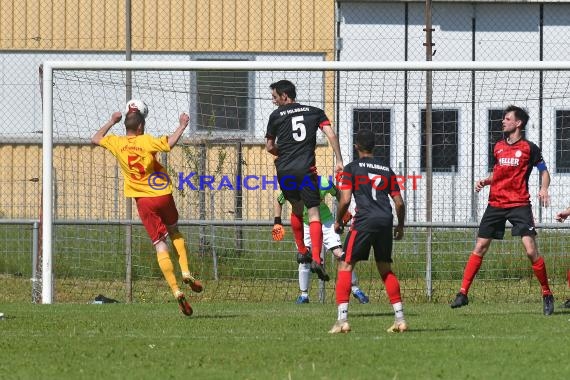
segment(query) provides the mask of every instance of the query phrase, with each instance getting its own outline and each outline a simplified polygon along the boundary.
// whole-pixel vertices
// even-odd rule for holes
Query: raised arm
[[[122,113],[117,111],[112,114],[110,119],[92,136],[91,141],[94,144],[99,146],[100,142],[110,129],[122,119]]]
[[[184,131],[188,125],[189,121],[189,115],[186,113],[182,113],[179,117],[179,125],[172,135],[171,134],[168,138],[168,143],[171,149],[176,144],[182,135]]]
[[[340,173],[344,168],[342,156],[338,139],[334,131],[330,125],[326,125],[321,129],[326,136],[332,148],[335,155],[336,160],[335,165],[335,172]]]

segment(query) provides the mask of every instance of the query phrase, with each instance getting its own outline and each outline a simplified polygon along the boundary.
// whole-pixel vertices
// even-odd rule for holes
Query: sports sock
[[[483,257],[480,256],[474,253],[472,253],[469,258],[465,266],[463,278],[460,290],[461,294],[467,295],[470,287],[472,283],[482,264]]]
[[[175,297],[179,289],[174,272],[174,268],[168,252],[157,252],[157,260],[160,268],[166,280],[172,291]]]
[[[545,264],[544,260],[541,255],[532,265],[533,271],[541,286],[543,295],[548,295],[552,294],[552,293],[549,287],[547,273]]]
[[[307,249],[304,243],[304,238],[303,223],[302,216],[297,215],[291,212],[291,226],[297,248],[300,253],[304,254]]]
[[[299,287],[301,292],[307,292],[309,287],[310,277],[310,264],[299,264],[298,271]]]
[[[188,263],[187,253],[185,245],[185,241],[181,233],[177,231],[177,233],[171,235],[171,239],[174,246],[178,255],[178,259],[180,267],[182,273],[190,273]]]
[[[348,319],[348,303],[342,303],[337,306],[337,320],[344,320]]]
[[[312,221],[309,223],[310,239],[311,239],[312,255],[313,261],[314,261],[320,264],[321,262],[321,253],[323,241],[322,223],[319,221]]]
[[[398,322],[404,321],[404,315],[403,306],[402,302],[397,302],[393,304],[392,304],[395,316],[395,320]]]
[[[336,286],[335,293],[336,291],[336,300],[337,306],[344,303],[348,304],[350,296],[351,288],[351,271],[338,271]]]
[[[382,280],[384,283],[389,300],[392,305],[402,301],[401,298],[400,287],[398,279],[392,271],[388,271],[383,277],[382,275]]]
[[[354,289],[355,287],[358,288],[358,278],[355,271],[353,269],[352,274],[352,278],[351,283]]]

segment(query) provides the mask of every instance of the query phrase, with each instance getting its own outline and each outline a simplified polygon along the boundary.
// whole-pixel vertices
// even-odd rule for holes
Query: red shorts
[[[168,231],[166,226],[176,225],[179,216],[172,194],[168,194],[156,197],[147,197],[135,198],[139,215],[144,226],[148,234],[152,241],[153,245],[161,241],[165,240],[168,235]]]

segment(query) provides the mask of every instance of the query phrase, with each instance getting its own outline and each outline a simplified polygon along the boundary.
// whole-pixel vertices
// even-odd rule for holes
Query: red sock
[[[567,271],[567,276],[568,286],[570,289],[570,270]]]
[[[310,239],[311,239],[312,255],[313,261],[314,261],[320,264],[321,262],[321,256],[320,258],[322,247],[323,242],[322,223],[319,221],[313,221],[309,223]]]
[[[304,243],[304,239],[303,224],[302,216],[295,215],[294,213],[291,213],[291,226],[296,244],[298,251],[299,252],[304,254],[307,249]]]
[[[532,264],[532,268],[541,286],[543,295],[548,295],[552,294],[552,293],[549,287],[546,269],[545,263],[543,257],[541,256]]]
[[[472,283],[482,264],[483,257],[480,256],[474,253],[472,253],[469,258],[466,264],[464,271],[462,283],[460,291],[462,294],[467,295],[470,287]]]
[[[383,280],[391,305],[401,301],[401,297],[400,288],[399,282],[395,274],[391,271],[382,276],[382,282]]]
[[[350,298],[352,277],[352,271],[338,271],[338,274],[336,284],[336,304],[338,305],[342,303],[348,303]]]

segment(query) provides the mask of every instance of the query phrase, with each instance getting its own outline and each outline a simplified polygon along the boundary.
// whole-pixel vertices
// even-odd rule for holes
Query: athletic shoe
[[[311,263],[310,270],[312,273],[316,273],[319,278],[323,281],[329,281],[330,277],[326,272],[322,264],[319,264],[314,261],[312,262]]]
[[[182,278],[183,283],[189,285],[192,291],[198,293],[202,292],[203,290],[203,286],[201,282],[189,274],[191,273],[183,273]]]
[[[176,298],[179,306],[180,311],[185,315],[187,316],[191,316],[193,314],[193,310],[188,302],[187,302],[183,293],[179,291],[177,294]]]
[[[564,308],[570,308],[570,298],[568,299],[567,299],[563,305]]]
[[[313,261],[312,259],[312,255],[309,247],[307,250],[304,254],[299,252],[297,254],[297,263],[302,264],[309,264]]]
[[[468,299],[467,295],[466,295],[462,293],[457,293],[455,300],[450,304],[451,308],[457,308],[468,305],[469,302]]]
[[[330,330],[329,329],[328,333],[333,334],[344,333],[348,333],[351,331],[351,327],[346,319],[341,319],[343,320],[337,320]]]
[[[300,294],[296,300],[296,304],[304,304],[309,303],[309,297],[307,296],[301,295]]]
[[[357,289],[354,293],[353,291],[353,296],[358,299],[358,300],[361,304],[365,304],[369,303],[369,298],[361,289]]]
[[[402,320],[403,321],[396,322],[389,328],[387,330],[388,333],[402,333],[408,330],[408,326],[406,322]]]
[[[544,295],[543,298],[543,309],[544,315],[548,316],[553,314],[554,310],[554,299],[552,294],[548,294],[550,295]]]

